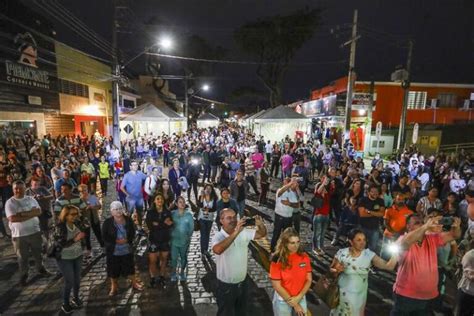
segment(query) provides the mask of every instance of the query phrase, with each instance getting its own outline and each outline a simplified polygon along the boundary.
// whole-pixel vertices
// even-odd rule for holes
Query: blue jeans
[[[213,221],[201,219],[199,220],[200,226],[200,239],[201,253],[208,251],[209,246],[210,234],[213,222]]]
[[[63,300],[63,304],[69,305],[70,301],[69,302],[71,290],[73,290],[73,294],[74,298],[79,298],[79,293],[81,273],[82,256],[77,257],[79,258],[73,259],[61,259],[57,260],[58,266],[62,274],[64,279]]]
[[[237,201],[237,204],[239,209],[237,210],[236,210],[240,218],[242,218],[244,216],[245,206],[245,200],[241,200],[243,201]]]
[[[325,234],[329,221],[329,216],[321,215],[315,215],[313,218],[313,249],[322,249],[324,246],[324,238]]]
[[[380,232],[378,228],[376,229],[371,229],[362,227],[362,229],[366,235],[368,248],[374,252],[377,253],[377,248],[380,237]]]
[[[272,303],[274,316],[289,316],[296,315],[296,314],[293,308],[287,303],[275,292],[273,298]],[[303,309],[306,315],[308,309],[307,308],[306,298],[304,295],[302,299],[299,303],[299,304]]]
[[[139,226],[142,222],[142,216],[144,208],[144,202],[143,198],[139,198],[133,197],[127,196],[129,197],[126,197],[127,208],[130,215],[131,215],[136,212],[137,214]]]

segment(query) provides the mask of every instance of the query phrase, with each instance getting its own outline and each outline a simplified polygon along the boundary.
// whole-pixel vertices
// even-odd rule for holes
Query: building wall
[[[71,135],[75,134],[75,124],[73,115],[51,114],[45,114],[44,116],[45,122],[45,126],[47,134],[51,134],[54,137],[61,135]]]
[[[101,133],[108,135],[112,121],[108,119],[112,113],[112,98],[111,91],[112,87],[111,72],[111,66],[96,60],[77,50],[61,43],[56,42],[55,46],[57,54],[58,74],[59,78],[88,86],[89,98],[64,93],[60,93],[60,112],[64,115],[73,115],[74,120],[73,125],[75,134],[81,134],[81,122],[98,122],[98,128]],[[103,101],[94,97],[99,96],[104,95]]]
[[[5,121],[34,121],[36,124],[36,132],[38,137],[42,138],[46,133],[47,128],[45,124],[45,114],[41,113],[30,112],[25,115],[27,113],[19,112],[9,112],[5,111],[0,114],[0,120]]]
[[[402,108],[404,92],[400,85],[390,84],[386,85],[375,85],[376,101],[376,107],[373,113],[373,128],[378,121],[382,121],[383,125],[389,127],[399,126],[400,119]],[[456,108],[438,108],[436,109],[408,109],[406,123],[411,124],[417,123],[422,124],[454,124],[463,121],[469,121],[469,112]],[[409,91],[427,91],[427,104],[430,105],[430,100],[437,98],[440,93],[452,93],[457,94],[458,104],[465,99],[469,99],[471,92],[474,92],[474,88],[436,87],[438,86],[431,87],[425,86],[413,85]],[[369,84],[356,84],[355,92],[369,92]],[[360,116],[357,111],[352,111],[352,117],[356,117]]]

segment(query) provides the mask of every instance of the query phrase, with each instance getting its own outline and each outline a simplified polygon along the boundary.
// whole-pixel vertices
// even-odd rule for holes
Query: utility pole
[[[369,91],[369,102],[367,112],[367,117],[366,138],[365,136],[366,141],[364,145],[364,152],[370,153],[369,152],[371,145],[371,138],[372,118],[372,112],[374,101],[374,97],[375,85],[374,80],[371,80]]]
[[[346,42],[341,46],[345,46],[350,44],[350,59],[348,76],[348,80],[345,115],[345,139],[349,139],[350,132],[351,116],[352,107],[353,89],[355,78],[355,63],[356,45],[356,41],[361,37],[357,35],[357,29],[358,11],[357,8],[354,12],[352,28],[352,36],[350,40]]]
[[[413,47],[413,42],[411,39],[409,42],[407,59],[406,68],[406,77],[402,81],[401,85],[404,90],[404,97],[403,101],[401,117],[399,126],[399,130],[397,144],[397,150],[400,150],[402,145],[404,144],[405,131],[406,117],[408,104],[408,100],[410,84],[412,55]]]
[[[113,5],[114,15],[113,13],[112,36],[113,60],[113,67],[112,98],[112,105],[113,127],[112,131],[113,141],[114,145],[121,151],[120,141],[119,118],[119,92],[120,70],[121,72],[118,57],[117,31],[117,15],[116,0],[114,0]]]
[[[188,89],[188,80],[186,75],[185,74],[184,82],[185,96],[184,113],[186,120],[188,126],[189,124],[188,108],[189,104]]]

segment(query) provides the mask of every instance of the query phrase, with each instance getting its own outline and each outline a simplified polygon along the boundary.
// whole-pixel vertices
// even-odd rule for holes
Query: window
[[[425,109],[427,96],[427,92],[421,91],[409,91],[408,100],[408,109]]]
[[[452,93],[442,93],[438,94],[438,106],[443,108],[456,107],[457,103],[457,95]]]
[[[133,100],[123,99],[123,107],[132,109],[135,108],[135,102]]]
[[[77,96],[82,97],[89,98],[89,90],[87,85],[82,84],[63,79],[58,79],[58,91],[61,93]]]

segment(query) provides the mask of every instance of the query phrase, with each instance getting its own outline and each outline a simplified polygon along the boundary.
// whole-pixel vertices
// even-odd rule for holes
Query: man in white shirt
[[[270,139],[265,146],[266,159],[270,164],[271,160],[271,155],[273,151],[273,144],[272,146]]]
[[[255,222],[257,229],[245,227],[246,221],[250,219],[245,217],[237,221],[237,214],[233,209],[225,208],[220,213],[220,220],[222,227],[220,231],[214,235],[212,242],[212,249],[216,256],[216,273],[218,282],[217,289],[217,294],[218,316],[243,316],[247,315],[246,304],[248,300],[246,274],[247,276],[248,245],[251,240],[262,238],[266,236],[267,232],[265,227],[260,217],[256,215]]]
[[[28,262],[31,254],[35,259],[35,263],[38,273],[46,276],[50,274],[43,266],[42,257],[42,239],[40,225],[38,217],[41,215],[41,209],[38,203],[33,197],[25,195],[26,186],[23,181],[18,180],[13,183],[13,188],[14,196],[9,199],[5,205],[6,216],[9,221],[9,225],[12,235],[12,241],[18,260],[21,276],[20,281],[21,285],[26,285],[28,277]]]
[[[291,178],[287,177],[284,181],[284,186],[279,189],[276,194],[275,207],[275,211],[274,228],[272,237],[271,242],[271,251],[273,252],[275,248],[280,235],[283,230],[287,228],[292,226],[292,220],[294,209],[300,209],[300,199],[297,192],[298,188],[298,181],[296,177]]]

